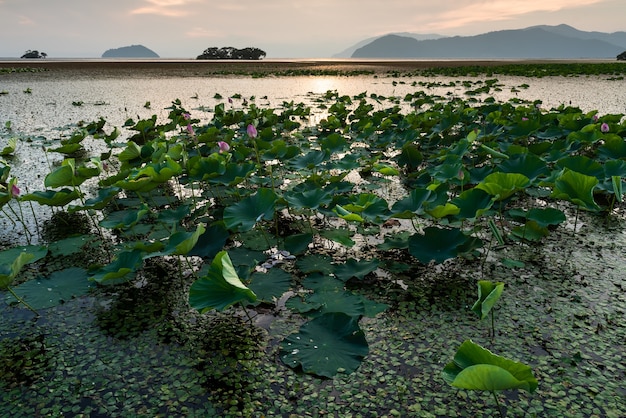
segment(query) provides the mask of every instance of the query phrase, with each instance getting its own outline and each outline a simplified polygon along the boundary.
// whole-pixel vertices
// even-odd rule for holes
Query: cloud
[[[145,6],[134,9],[129,12],[133,15],[152,14],[167,17],[181,17],[189,15],[191,12],[191,5],[198,2],[198,0],[143,0],[143,3],[147,3]]]
[[[217,38],[221,37],[220,33],[216,31],[212,30],[210,30],[200,27],[194,27],[189,30],[185,33],[187,37],[192,38]]]
[[[512,20],[524,15],[537,12],[554,12],[562,10],[587,6],[602,2],[604,0],[488,0],[479,0],[462,7],[458,7],[446,12],[440,13],[435,20],[430,22],[424,26],[430,30],[442,30],[458,28],[478,23]]]

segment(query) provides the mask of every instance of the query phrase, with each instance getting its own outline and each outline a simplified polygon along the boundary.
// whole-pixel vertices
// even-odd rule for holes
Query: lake
[[[60,173],[63,154],[44,151],[56,147],[84,123],[104,118],[106,134],[130,118],[135,121],[156,115],[164,125],[173,99],[200,121],[191,136],[182,117],[146,144],[141,171],[130,167],[121,179],[112,176],[122,159],[110,158],[111,171],[102,173],[125,190],[101,209],[84,210],[102,235],[91,229],[88,217],[55,217],[49,223],[51,208],[6,196],[0,217],[1,279],[39,310],[37,318],[6,291],[0,294],[0,416],[423,416],[496,417],[500,408],[486,392],[460,390],[447,385],[441,372],[463,340],[471,339],[505,358],[529,365],[540,384],[534,394],[509,390],[497,394],[506,416],[624,416],[624,333],[626,224],[623,203],[609,200],[624,177],[623,123],[605,114],[626,112],[624,80],[607,76],[549,77],[431,77],[376,74],[260,77],[178,70],[159,72],[146,65],[137,71],[58,68],[47,72],[0,74],[0,151],[16,138],[16,151],[3,157],[24,194],[44,189],[44,177],[53,170],[61,184],[78,172]],[[262,297],[262,304],[200,314],[189,287],[226,270],[226,263],[196,272],[224,247],[243,281]],[[245,112],[255,105],[280,112],[284,101],[311,105],[312,116],[295,130],[289,120],[269,118],[263,132],[274,140],[261,156],[246,125],[262,121],[250,112],[198,146],[196,134],[213,118],[216,104]],[[356,328],[321,327],[309,313],[323,313],[326,323],[359,322],[368,344],[366,357],[351,374],[340,364],[333,379],[315,377],[287,359],[303,348],[295,340],[323,337],[323,352],[348,357],[364,352]],[[481,322],[470,308],[476,301],[476,280],[500,280],[506,287],[490,317]],[[326,91],[366,100],[383,114],[348,119],[340,99]],[[612,187],[598,190],[602,212],[583,211],[594,186],[569,166],[610,179]],[[33,231],[32,244],[49,225],[54,233],[44,249],[22,249],[19,256],[4,249],[26,243],[24,229]],[[430,107],[404,98],[421,91],[441,102],[461,97],[462,104],[413,115]],[[199,255],[178,257],[198,231],[207,227]],[[83,142],[88,158],[76,157],[76,167],[106,149],[98,139]],[[531,104],[511,111],[501,101],[541,100],[541,113]],[[118,150],[126,146],[129,166],[139,158],[125,142],[131,133],[121,128]],[[601,120],[567,110],[548,111],[562,105],[600,112]],[[173,185],[134,195],[134,186],[151,187],[152,180]],[[335,104],[342,122],[321,121]],[[231,141],[231,153],[221,154],[216,146],[219,138]],[[592,155],[594,165],[571,156],[572,149]],[[25,263],[18,276],[7,279],[17,257]],[[80,186],[90,195],[97,190],[95,176]],[[475,113],[466,105],[491,102],[496,102]],[[348,328],[346,344],[335,341]],[[292,257],[272,251],[278,248],[290,250]],[[184,175],[177,173],[177,161],[184,162]],[[477,144],[479,126],[487,132]],[[395,189],[398,198],[382,200]],[[28,218],[25,226],[9,219]],[[506,199],[500,193],[518,192]]]

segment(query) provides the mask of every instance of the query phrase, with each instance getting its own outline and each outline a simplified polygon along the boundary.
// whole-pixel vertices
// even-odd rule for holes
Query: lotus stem
[[[505,418],[505,415],[502,411],[501,406],[496,393],[495,391],[492,391],[493,396],[495,400],[498,411],[501,418]]]
[[[9,286],[7,286],[8,291],[17,299],[19,303],[21,303],[27,308],[30,310],[38,317],[40,316],[38,312],[22,298],[14,292],[14,290]]]

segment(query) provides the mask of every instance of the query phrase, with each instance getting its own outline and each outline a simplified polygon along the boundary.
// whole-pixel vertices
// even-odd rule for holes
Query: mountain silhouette
[[[523,29],[498,31],[472,36],[456,36],[437,39],[419,40],[405,36],[387,35],[379,38],[359,48],[352,54],[352,58],[523,58],[556,59],[613,58],[626,48],[626,32],[618,32],[611,34],[596,32],[584,32],[566,25],[557,26],[535,26]]]
[[[132,45],[113,49],[109,49],[103,53],[102,58],[159,58],[158,54],[142,45]]]

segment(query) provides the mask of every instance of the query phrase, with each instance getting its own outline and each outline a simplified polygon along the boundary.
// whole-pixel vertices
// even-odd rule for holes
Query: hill
[[[377,39],[358,49],[352,54],[352,58],[529,58],[552,59],[613,58],[626,48],[626,32],[610,34],[579,31],[567,25],[553,26],[536,26],[523,29],[498,31],[472,36],[459,36],[428,40],[421,40],[395,35],[388,35]]]
[[[361,41],[338,53],[333,55],[332,58],[350,58],[356,50],[374,41],[375,40],[387,35],[382,35],[369,38]],[[400,33],[393,33],[388,35],[393,35],[411,38],[418,40],[437,39],[442,38],[442,35],[434,34],[419,34],[413,33],[404,32]]]
[[[142,45],[132,45],[114,49],[110,49],[106,51],[102,54],[102,58],[159,58],[158,54]]]

